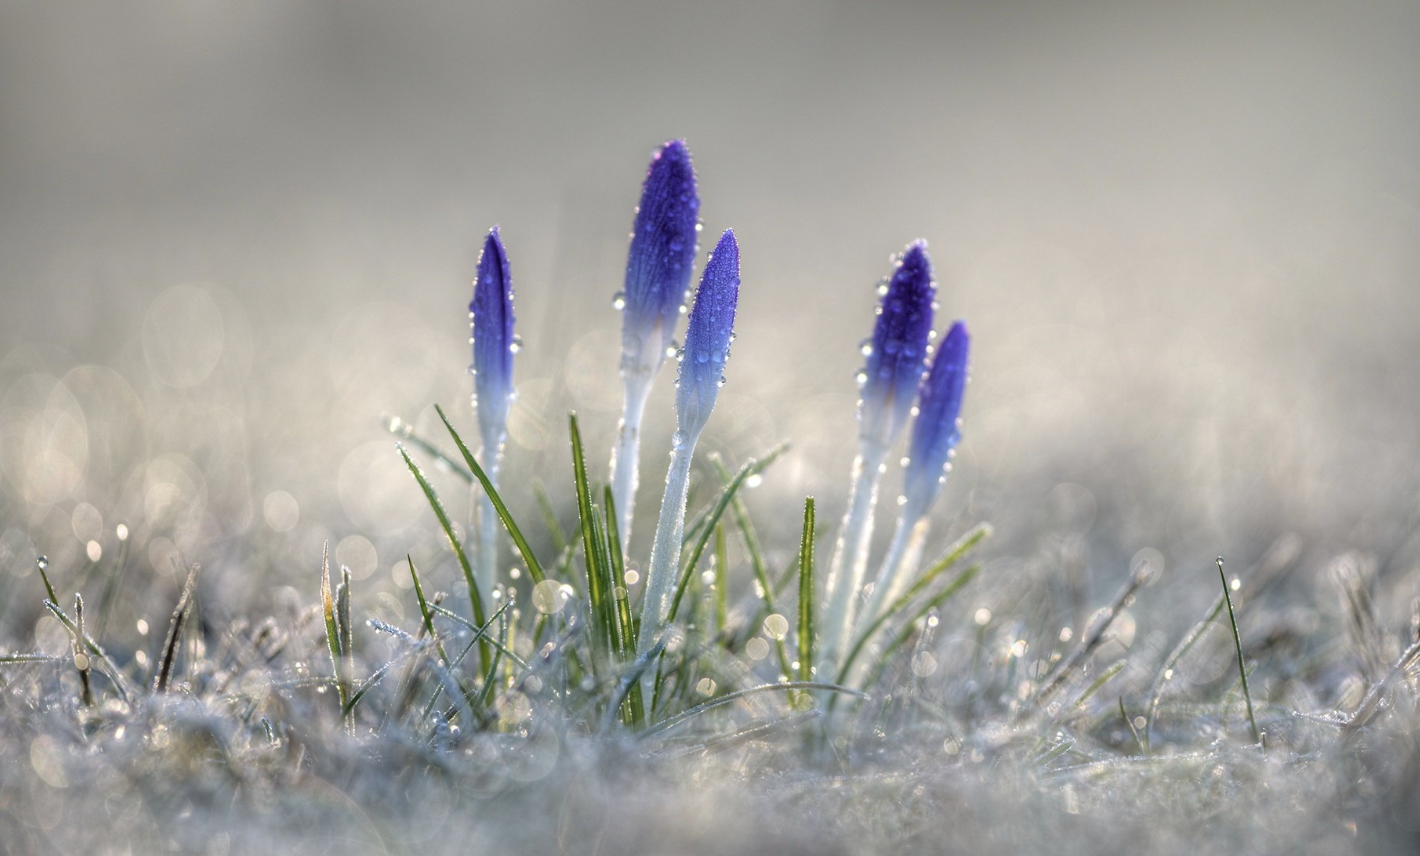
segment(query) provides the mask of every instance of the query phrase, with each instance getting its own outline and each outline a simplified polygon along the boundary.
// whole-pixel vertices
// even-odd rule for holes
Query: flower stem
[[[638,482],[640,429],[647,400],[651,391],[654,374],[627,369],[623,374],[626,392],[624,410],[610,464],[611,487],[618,517],[617,522],[623,554],[627,551],[634,515],[634,503]]]
[[[640,653],[650,649],[661,633],[669,608],[668,596],[676,579],[684,532],[684,518],[691,460],[698,437],[689,437],[674,446],[666,480],[666,487],[657,526],[646,582],[640,640]]]
[[[827,582],[828,605],[819,662],[834,666],[841,655],[846,635],[852,624],[854,603],[864,581],[873,524],[873,512],[876,502],[878,485],[887,450],[885,446],[871,442],[863,442],[853,466],[850,499],[831,561]],[[834,674],[834,669],[830,668],[820,674]]]
[[[497,530],[499,521],[489,496],[476,484],[473,488],[475,495],[477,535],[478,539],[476,580],[484,603],[489,603],[497,576]],[[494,455],[486,471],[496,491],[498,476],[498,456]]]
[[[868,627],[902,592],[907,581],[904,577],[904,568],[910,555],[920,552],[930,526],[921,510],[906,505],[900,516],[886,555],[875,580],[872,593],[866,606],[858,617],[856,627]]]

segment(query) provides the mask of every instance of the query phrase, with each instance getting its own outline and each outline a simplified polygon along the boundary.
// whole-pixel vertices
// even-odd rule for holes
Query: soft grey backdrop
[[[605,449],[620,405],[614,374],[616,292],[640,177],[655,144],[685,136],[697,160],[707,237],[736,227],[745,263],[738,339],[707,445],[737,461],[785,438],[797,446],[754,497],[759,513],[791,530],[803,494],[819,495],[822,521],[841,514],[851,454],[857,343],[870,332],[874,285],[907,240],[928,238],[941,282],[941,320],[968,318],[976,346],[962,456],[939,511],[939,540],[981,518],[998,524],[997,554],[1050,564],[1064,543],[1107,583],[1143,549],[1188,591],[1208,596],[1207,561],[1219,551],[1247,561],[1281,533],[1298,531],[1315,558],[1349,547],[1375,551],[1384,569],[1410,570],[1420,443],[1420,298],[1420,50],[1420,8],[1413,2],[1084,3],[576,2],[0,3],[0,553],[16,575],[37,549],[73,566],[113,552],[120,521],[159,574],[179,555],[309,587],[321,540],[331,538],[359,575],[390,581],[406,549],[431,549],[428,515],[378,422],[396,413],[431,431],[431,402],[450,404],[469,426],[465,303],[482,233],[501,223],[518,286],[520,404],[508,453],[510,480],[536,472],[565,501],[565,410],[576,406],[596,447]],[[642,521],[657,504],[670,384],[664,379],[644,460]]]

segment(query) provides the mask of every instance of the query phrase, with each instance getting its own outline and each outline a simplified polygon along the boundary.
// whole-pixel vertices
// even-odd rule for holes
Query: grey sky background
[[[734,226],[744,258],[739,330],[724,397],[704,441],[737,461],[785,438],[797,446],[754,498],[760,512],[789,526],[804,493],[819,495],[823,521],[841,514],[852,451],[856,344],[871,331],[874,284],[908,240],[928,239],[941,286],[940,326],[963,316],[974,334],[973,377],[958,468],[938,510],[942,538],[982,518],[996,522],[1004,552],[1029,556],[1062,538],[1085,538],[1101,575],[1116,578],[1144,547],[1185,568],[1227,552],[1243,561],[1289,530],[1317,551],[1356,548],[1410,570],[1420,468],[1420,297],[1420,7],[1413,3],[534,3],[0,3],[0,437],[7,557],[31,548],[75,557],[127,520],[157,568],[172,547],[288,557],[294,566],[329,537],[386,579],[428,517],[377,420],[396,413],[432,432],[430,404],[453,405],[467,426],[467,289],[482,233],[500,223],[517,280],[520,399],[508,469],[541,474],[561,498],[567,408],[576,407],[593,442],[606,449],[618,410],[613,309],[640,178],[655,145],[684,136],[696,157],[706,237]],[[642,520],[655,513],[663,459],[652,438],[643,457]],[[668,375],[653,405],[652,435],[670,436]]]

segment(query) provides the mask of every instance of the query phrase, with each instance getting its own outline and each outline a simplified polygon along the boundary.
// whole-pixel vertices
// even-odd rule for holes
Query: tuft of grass
[[[485,620],[485,607],[471,565],[450,519],[441,501],[421,469],[416,465],[402,445],[397,444],[397,448],[407,467],[420,486],[444,533],[456,557],[468,588],[470,604],[474,622],[481,625]],[[489,663],[491,656],[487,642],[481,642],[479,646],[480,650],[480,663]]]

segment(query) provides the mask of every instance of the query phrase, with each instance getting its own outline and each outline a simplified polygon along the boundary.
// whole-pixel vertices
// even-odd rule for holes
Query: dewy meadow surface
[[[819,525],[816,498],[754,513],[746,495],[773,476],[784,445],[735,463],[725,453],[693,454],[713,430],[720,389],[745,367],[729,360],[741,291],[741,245],[726,229],[689,293],[700,202],[687,146],[672,140],[652,158],[634,228],[621,310],[624,415],[609,448],[589,447],[575,413],[566,421],[567,459],[543,472],[503,466],[521,344],[514,321],[515,239],[494,228],[483,241],[470,308],[475,445],[441,406],[426,426],[388,417],[397,455],[434,526],[391,569],[394,592],[354,569],[373,542],[351,535],[295,571],[296,585],[241,603],[198,559],[212,550],[259,562],[261,553],[223,542],[210,511],[197,518],[175,459],[154,458],[110,496],[74,502],[72,481],[110,450],[103,435],[69,443],[86,430],[66,401],[100,383],[90,372],[50,386],[14,443],[24,499],[7,530],[0,792],[4,852],[522,852],[1013,852],[1041,849],[1187,849],[1204,822],[1213,847],[1315,853],[1404,846],[1414,811],[1416,624],[1397,634],[1380,624],[1363,562],[1343,556],[1332,572],[1346,607],[1340,627],[1319,627],[1256,607],[1264,590],[1299,559],[1295,537],[1284,537],[1238,575],[1218,559],[1217,597],[1173,637],[1148,631],[1133,608],[1158,575],[1157,558],[1142,554],[1114,594],[1064,613],[1027,573],[979,559],[991,527],[939,500],[966,413],[969,336],[961,320],[934,327],[939,295],[925,242],[910,243],[880,286],[871,335],[860,344],[857,456],[845,477],[843,521]],[[83,550],[30,558],[12,521],[64,512]],[[660,449],[640,430],[652,385],[673,364],[675,430]],[[647,496],[635,514],[636,462],[666,479],[648,555],[629,530],[657,509]],[[292,497],[268,494],[261,513],[275,530],[297,514]],[[873,520],[891,517],[891,539],[874,545]]]
[[[1414,644],[1420,532],[1420,291],[1420,100],[1420,8],[1386,0],[1348,5],[880,2],[571,3],[137,2],[0,6],[0,853],[647,853],[1414,852],[1418,822]],[[709,254],[732,225],[739,261],[731,352],[693,345],[688,331]],[[711,292],[724,294],[732,257],[716,250]],[[905,295],[900,314],[874,286]]]

